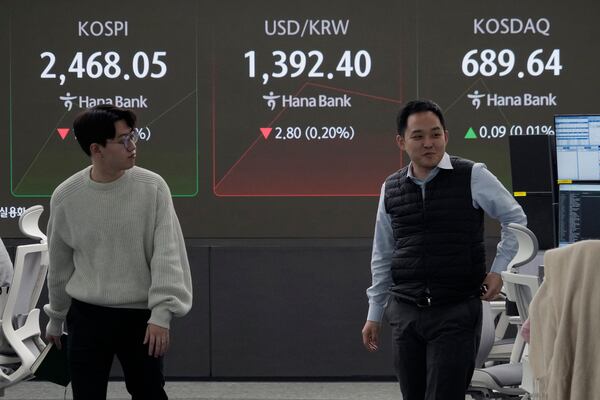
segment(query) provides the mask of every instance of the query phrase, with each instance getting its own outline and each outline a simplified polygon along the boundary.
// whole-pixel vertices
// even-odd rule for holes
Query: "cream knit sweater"
[[[529,358],[537,385],[536,399],[546,400],[588,400],[600,398],[600,320],[598,310],[600,303],[600,240],[586,240],[565,247],[547,251],[544,257],[545,279],[530,305],[530,319],[531,333]]]
[[[173,315],[182,316],[190,310],[192,303],[192,287],[190,271],[183,237],[167,184],[160,176],[150,171],[137,167],[127,170],[121,178],[109,183],[97,183],[90,179],[91,166],[74,175],[57,187],[52,196],[50,204],[50,217],[47,229],[50,261],[48,276],[49,303],[43,307],[50,318],[46,333],[58,335],[62,332],[63,324],[73,298],[91,304],[109,307],[151,309],[151,316],[148,322],[167,328]]]

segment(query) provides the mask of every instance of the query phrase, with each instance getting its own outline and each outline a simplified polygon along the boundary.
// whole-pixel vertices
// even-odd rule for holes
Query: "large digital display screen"
[[[388,0],[371,4],[356,0],[285,2],[271,0],[243,1],[69,1],[15,0],[0,2],[0,163],[0,237],[19,237],[16,219],[23,208],[36,204],[48,205],[49,197],[57,184],[90,163],[73,138],[72,121],[82,109],[105,102],[132,109],[138,114],[140,138],[137,163],[162,175],[170,186],[186,238],[371,238],[377,202],[382,180],[408,162],[395,145],[395,115],[405,101],[417,98],[431,98],[444,108],[450,136],[448,153],[483,162],[511,190],[509,136],[554,134],[553,115],[598,112],[595,87],[598,53],[589,49],[590,41],[600,36],[600,26],[595,22],[600,6],[590,1],[542,3],[461,1],[426,4],[417,0]]]

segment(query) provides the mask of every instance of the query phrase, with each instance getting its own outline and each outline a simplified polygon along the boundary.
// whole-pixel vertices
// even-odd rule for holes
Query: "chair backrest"
[[[539,287],[539,280],[537,276],[531,275],[519,274],[519,268],[534,259],[537,254],[538,248],[538,242],[536,236],[527,228],[519,224],[511,223],[508,226],[508,230],[516,236],[518,244],[518,252],[509,264],[508,270],[502,273],[504,284],[508,299],[516,303],[518,312],[520,317],[524,322],[528,317],[528,307]]]
[[[521,322],[525,322],[529,315],[529,306],[535,294],[539,288],[539,280],[538,276],[519,273],[519,268],[534,259],[537,254],[538,248],[538,241],[534,234],[528,229],[521,225],[512,223],[508,225],[508,229],[516,236],[519,247],[517,253],[509,265],[508,271],[502,272],[502,277],[508,300],[516,303],[517,309]],[[511,357],[511,362],[518,362],[521,360],[525,346],[524,342],[518,333]]]
[[[37,304],[41,292],[43,288],[48,266],[48,252],[46,243],[23,245],[17,247],[15,256],[14,271],[13,279],[2,317],[3,324],[9,321],[20,315],[28,314]]]
[[[3,322],[8,314],[12,314],[12,317],[29,313],[36,305],[44,285],[46,275],[49,262],[46,239],[47,241],[47,236],[39,229],[39,218],[45,209],[40,205],[35,205],[25,210],[20,217],[19,224],[22,233],[35,240],[39,240],[40,244],[22,245],[17,247],[15,257],[13,281],[10,289],[13,296],[9,296],[3,313]]]
[[[539,287],[539,281],[537,276],[533,275],[519,274],[511,272],[503,272],[502,277],[504,282],[504,286],[509,300],[515,302],[518,310],[519,316],[523,322],[529,317],[529,306]]]
[[[536,256],[539,248],[538,241],[534,233],[523,225],[513,223],[509,223],[507,227],[509,232],[510,232],[516,237],[518,244],[518,249],[516,254],[507,266],[507,271],[512,271],[532,261]]]
[[[43,206],[39,205],[35,205],[25,210],[20,217],[19,222],[19,227],[22,233],[32,239],[40,241],[40,243],[46,243],[47,238],[45,234],[40,230],[39,225],[39,219],[44,210]]]

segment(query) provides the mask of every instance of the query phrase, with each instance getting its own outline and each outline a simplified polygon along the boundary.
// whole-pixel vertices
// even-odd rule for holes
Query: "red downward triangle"
[[[70,128],[57,128],[58,133],[62,140],[63,138],[63,141],[68,134],[70,130]]]
[[[269,139],[268,138],[272,130],[272,128],[268,127],[262,127],[264,128],[260,128],[260,130],[265,139]]]

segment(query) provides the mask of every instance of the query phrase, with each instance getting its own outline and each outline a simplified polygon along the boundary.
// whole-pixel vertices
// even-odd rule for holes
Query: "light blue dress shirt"
[[[490,271],[499,273],[505,270],[517,250],[517,240],[507,229],[508,223],[517,223],[526,226],[526,217],[521,207],[507,190],[493,174],[481,163],[475,163],[472,169],[471,178],[471,189],[474,208],[481,209],[491,217],[498,220],[501,224],[501,239],[497,246],[497,252]],[[372,280],[372,286],[367,289],[367,295],[369,299],[369,308],[367,320],[380,322],[389,296],[388,290],[393,284],[391,268],[391,260],[394,247],[394,242],[390,216],[386,211],[384,203],[385,182],[381,189],[376,221],[371,262]],[[453,169],[449,156],[446,152],[439,164],[429,174],[424,180],[417,179],[412,173],[412,167],[409,163],[408,175],[416,184],[420,186],[424,197],[426,184],[436,176],[440,169]]]

